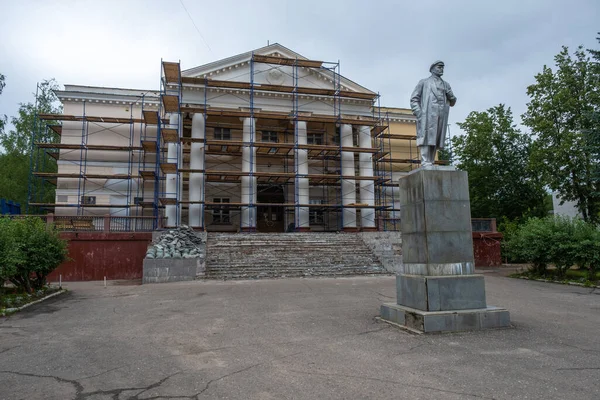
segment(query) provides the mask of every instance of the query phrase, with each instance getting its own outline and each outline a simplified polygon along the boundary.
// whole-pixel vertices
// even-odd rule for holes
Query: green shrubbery
[[[40,218],[34,217],[12,219],[6,218],[0,218],[0,287],[5,281],[9,281],[19,288],[29,293],[42,289],[46,282],[46,277],[63,262],[67,260],[67,242],[59,237],[58,232],[46,225]]]
[[[506,237],[504,248],[505,254],[509,259],[525,261],[532,264],[532,272],[539,276],[546,276],[548,266],[553,265],[556,269],[557,278],[564,278],[567,272],[572,266],[576,266],[587,271],[589,281],[596,280],[596,274],[600,267],[600,230],[592,224],[587,223],[580,219],[572,219],[564,217],[555,216],[541,219],[537,218],[532,218],[517,228],[511,231]]]

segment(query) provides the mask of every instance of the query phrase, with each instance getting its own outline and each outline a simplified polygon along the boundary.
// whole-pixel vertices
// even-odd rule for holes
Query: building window
[[[307,144],[312,145],[322,145],[323,143],[323,134],[319,133],[309,133],[307,136]]]
[[[269,131],[262,131],[262,142],[266,142],[277,143],[278,141],[278,136],[277,132]]]
[[[231,140],[231,129],[229,128],[214,128],[214,139],[217,140]]]
[[[324,213],[323,209],[319,209],[312,207],[309,210],[309,223],[312,225],[320,225],[324,224]],[[318,204],[323,204],[323,200],[319,199],[311,199],[310,202],[311,205]]]
[[[84,205],[95,205],[96,203],[96,196],[81,196],[81,204]]]
[[[144,198],[142,197],[134,197],[134,205],[139,205],[139,204],[144,202]]]
[[[212,213],[213,215],[213,223],[218,224],[231,224],[230,215],[230,209],[226,206],[222,208],[214,209]],[[230,198],[214,198],[213,201],[215,203],[221,203],[223,204],[230,203]]]

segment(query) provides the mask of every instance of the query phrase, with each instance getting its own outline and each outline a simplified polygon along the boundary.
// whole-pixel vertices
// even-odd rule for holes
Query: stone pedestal
[[[384,304],[381,308],[381,319],[423,332],[436,332],[470,330],[506,327],[510,326],[508,310],[486,306],[484,276],[474,274],[474,264],[469,195],[467,173],[450,167],[433,166],[419,169],[400,179],[400,195],[403,267],[397,278],[397,304]]]

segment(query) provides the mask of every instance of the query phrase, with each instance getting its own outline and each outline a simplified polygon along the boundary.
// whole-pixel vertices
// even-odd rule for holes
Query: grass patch
[[[45,286],[43,288],[30,294],[13,287],[0,287],[0,316],[5,314],[7,309],[22,307],[27,304],[38,300],[61,290],[60,288]]]
[[[570,269],[566,271],[565,276],[560,277],[558,269],[548,269],[545,274],[542,275],[533,270],[527,270],[523,272],[511,274],[509,277],[518,278],[525,277],[531,279],[543,279],[555,282],[568,283],[570,282],[583,284],[585,286],[600,286],[600,272],[596,273],[595,280],[588,280],[588,273],[586,270],[578,269]]]

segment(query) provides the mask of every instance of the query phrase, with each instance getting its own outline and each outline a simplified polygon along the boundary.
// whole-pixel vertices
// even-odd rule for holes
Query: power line
[[[180,1],[180,3],[187,14],[189,18],[199,35],[204,43],[211,53],[212,54],[214,55],[209,45],[200,31],[189,12],[185,6],[182,0],[178,0]]]

